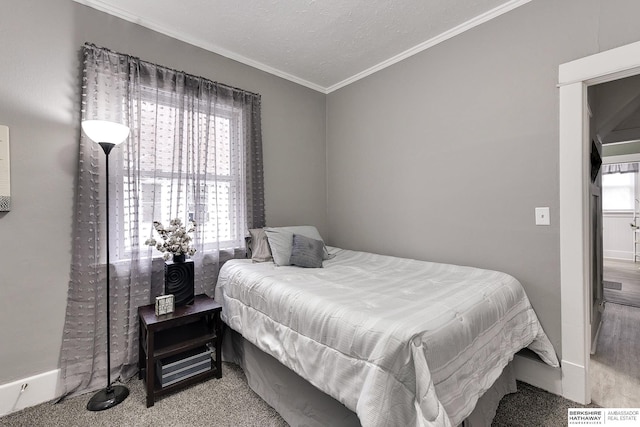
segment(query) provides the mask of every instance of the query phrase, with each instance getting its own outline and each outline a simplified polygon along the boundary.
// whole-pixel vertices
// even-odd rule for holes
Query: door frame
[[[562,375],[562,395],[568,399],[584,404],[591,403],[589,376],[590,343],[591,337],[589,276],[592,262],[589,255],[589,229],[590,223],[589,200],[589,116],[587,102],[587,87],[592,85],[640,74],[640,41],[559,65],[559,157],[560,229],[561,299]]]

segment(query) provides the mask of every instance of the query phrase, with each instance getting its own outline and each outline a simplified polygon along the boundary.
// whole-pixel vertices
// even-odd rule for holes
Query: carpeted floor
[[[228,426],[256,426],[275,427],[287,425],[277,412],[270,407],[248,387],[244,373],[237,365],[223,363],[223,379],[213,379],[163,397],[152,407],[146,408],[145,392],[142,381],[135,377],[126,384],[130,391],[129,397],[122,403],[106,411],[94,412],[86,410],[86,405],[92,393],[67,399],[58,404],[46,403],[11,414],[0,419],[0,426],[15,427],[99,427],[103,426],[118,427],[132,427],[143,426],[147,427]]]
[[[505,396],[501,401],[492,425],[494,427],[557,427],[567,426],[568,408],[598,407],[595,405],[581,405],[560,396],[555,395],[525,383],[518,382],[518,392]]]
[[[242,370],[236,365],[223,363],[223,379],[213,379],[161,398],[152,408],[146,408],[143,382],[134,378],[127,384],[132,394],[121,404],[106,411],[92,412],[86,410],[86,404],[91,394],[69,398],[58,404],[46,403],[17,412],[0,418],[0,426],[17,427],[63,426],[68,427],[106,426],[135,427],[139,426],[154,427],[223,426],[227,427],[246,426],[284,427],[288,424],[249,388]],[[519,392],[507,396],[501,401],[493,425],[498,427],[515,426],[566,426],[567,409],[580,406],[559,396],[554,395],[524,383],[518,383]]]

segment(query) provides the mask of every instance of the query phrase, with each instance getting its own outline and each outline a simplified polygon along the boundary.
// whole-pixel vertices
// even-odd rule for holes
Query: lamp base
[[[126,399],[129,394],[129,390],[126,386],[119,385],[108,387],[97,392],[90,400],[87,405],[87,409],[91,411],[99,411],[108,409],[117,405]]]

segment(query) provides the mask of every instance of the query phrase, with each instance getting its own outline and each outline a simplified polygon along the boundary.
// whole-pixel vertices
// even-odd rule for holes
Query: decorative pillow
[[[251,258],[253,262],[265,262],[273,260],[272,254],[266,234],[264,229],[251,229],[249,230],[251,237],[250,249],[251,253]]]
[[[290,265],[291,252],[293,241],[293,232],[279,228],[264,228],[272,254],[274,263],[278,266],[285,266]]]
[[[264,229],[267,235],[276,265],[290,265],[289,260],[291,253],[291,247],[293,240],[293,234],[298,234],[316,240],[323,241],[323,259],[330,259],[336,256],[329,253],[323,240],[315,226],[290,226],[286,227],[265,227]],[[274,249],[274,246],[278,246],[278,249]],[[281,253],[276,255],[276,251]]]
[[[290,259],[290,264],[307,268],[320,268],[323,266],[324,244],[321,240],[312,239],[303,235],[294,234]]]

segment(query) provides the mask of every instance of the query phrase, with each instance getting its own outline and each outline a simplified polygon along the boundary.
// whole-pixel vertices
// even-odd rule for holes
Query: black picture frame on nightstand
[[[207,379],[222,377],[221,348],[223,326],[220,316],[222,306],[205,294],[195,295],[194,304],[175,308],[175,312],[157,316],[155,312],[155,304],[138,307],[139,327],[139,379],[145,379],[147,408],[153,406],[158,397]],[[157,373],[165,365],[180,365],[183,379],[171,377],[171,381],[165,381],[164,387]],[[204,352],[210,352],[211,361],[209,369],[203,369]],[[186,366],[193,361],[193,369]]]

